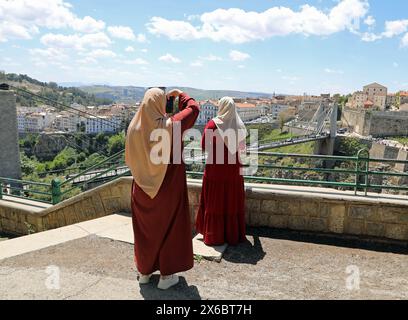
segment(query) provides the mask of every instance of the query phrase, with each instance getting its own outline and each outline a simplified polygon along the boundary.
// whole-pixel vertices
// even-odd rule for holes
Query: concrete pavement
[[[0,279],[0,299],[408,299],[408,248],[360,241],[354,239],[332,238],[320,235],[260,228],[248,229],[248,241],[236,247],[229,247],[220,263],[199,259],[192,270],[182,274],[180,284],[166,292],[157,290],[158,275],[154,276],[150,285],[140,286],[137,282],[137,273],[133,260],[133,247],[129,238],[129,216],[111,216],[106,220],[100,219],[88,222],[71,230],[59,231],[60,235],[67,232],[72,233],[71,237],[58,237],[58,233],[45,235],[39,234],[4,242],[0,244]],[[49,238],[48,242],[43,239],[37,246],[31,245],[30,249],[22,250],[22,242],[39,242],[33,236]],[[17,254],[8,253],[8,257],[2,251],[8,246],[15,247]]]

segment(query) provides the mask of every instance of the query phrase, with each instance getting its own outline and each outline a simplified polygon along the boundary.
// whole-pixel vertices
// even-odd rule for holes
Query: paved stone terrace
[[[408,248],[353,240],[336,239],[296,232],[275,231],[271,229],[256,228],[248,230],[248,241],[236,247],[228,248],[221,263],[204,260],[196,262],[194,269],[182,274],[181,283],[168,291],[163,292],[156,289],[159,275],[155,275],[151,284],[140,287],[137,281],[137,274],[133,261],[133,248],[132,244],[95,235],[91,235],[6,259],[0,260],[0,299],[205,299],[379,299],[408,299]],[[358,266],[361,274],[360,290],[350,291],[346,289],[346,268],[350,265]],[[60,267],[60,290],[49,290],[46,286],[48,274],[46,268],[51,265]]]

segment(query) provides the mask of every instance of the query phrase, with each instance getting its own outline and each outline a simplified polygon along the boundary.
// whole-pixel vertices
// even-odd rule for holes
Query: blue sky
[[[296,94],[344,93],[356,91],[366,84],[376,81],[388,86],[390,91],[408,90],[408,2],[404,0],[293,0],[289,1],[267,0],[240,1],[190,0],[175,1],[87,0],[0,0],[0,69],[9,72],[24,73],[43,81],[95,83],[144,86],[172,85],[211,89],[228,89]]]

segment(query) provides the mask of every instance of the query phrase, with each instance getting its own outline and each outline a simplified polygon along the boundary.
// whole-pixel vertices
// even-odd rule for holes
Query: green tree
[[[282,134],[283,130],[283,129],[288,119],[288,117],[287,113],[283,112],[282,111],[279,115],[279,127]]]
[[[108,141],[108,149],[109,155],[113,155],[121,151],[125,148],[125,135],[124,133],[120,133],[120,134],[112,136]]]
[[[21,169],[24,176],[28,175],[33,174],[36,168],[36,164],[34,160],[33,162],[29,157],[28,158],[24,152],[22,152],[21,151],[20,156]]]
[[[65,169],[77,162],[78,155],[76,151],[72,148],[67,147],[56,156],[52,162],[50,170],[60,170]]]
[[[98,147],[105,147],[109,140],[109,138],[105,133],[101,132],[96,135],[95,140]]]
[[[341,142],[339,150],[340,153],[347,156],[355,156],[358,152],[358,151],[367,147],[365,144],[361,143],[359,139],[355,138],[346,137],[341,139]]]
[[[105,160],[106,158],[105,156],[95,153],[84,159],[86,160],[82,162],[81,165],[82,168],[87,168],[92,166],[96,164]]]

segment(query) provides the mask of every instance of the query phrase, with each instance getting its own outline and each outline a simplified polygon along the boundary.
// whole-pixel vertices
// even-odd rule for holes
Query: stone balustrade
[[[378,240],[395,240],[408,241],[408,199],[396,196],[372,194],[367,197],[357,196],[350,192],[319,188],[282,186],[274,185],[246,184],[246,221],[248,226],[257,227],[266,227],[343,235],[352,235],[362,237],[371,237]],[[0,232],[21,235],[31,232],[40,232],[94,219],[116,213],[130,211],[130,194],[132,178],[122,178],[115,181],[96,188],[40,212],[36,212],[25,209],[19,209],[15,204],[11,205],[4,201],[0,201]],[[195,180],[188,180],[192,227],[198,210],[201,189],[201,181]]]

